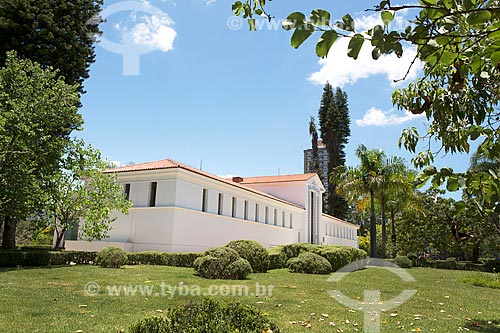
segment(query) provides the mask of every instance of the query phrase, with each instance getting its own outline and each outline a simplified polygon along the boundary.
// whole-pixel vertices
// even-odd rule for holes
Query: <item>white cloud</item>
[[[205,4],[208,6],[212,5],[216,3],[216,0],[205,0]]]
[[[143,22],[136,24],[131,31],[133,42],[138,45],[145,46],[151,49],[156,49],[167,52],[173,49],[173,44],[177,34],[175,30],[170,26],[173,22],[167,17],[159,17],[154,15],[149,17],[145,16],[142,18]]]
[[[405,115],[399,115],[395,114],[394,110],[385,111],[372,107],[365,114],[361,119],[356,119],[356,124],[361,127],[374,126],[381,127],[400,124],[407,122],[416,118],[424,117],[426,114],[416,115],[406,111]]]
[[[311,74],[308,79],[314,83],[323,84],[328,81],[334,86],[343,86],[347,84],[355,84],[358,80],[367,78],[373,75],[385,75],[393,87],[402,82],[395,83],[394,80],[399,80],[404,78],[416,54],[416,49],[411,46],[404,47],[403,57],[399,58],[394,54],[381,56],[378,60],[373,60],[371,53],[374,47],[366,40],[357,60],[355,60],[347,56],[349,38],[340,38],[333,46],[330,50],[328,57],[319,61],[321,67],[320,70]],[[377,24],[382,24],[379,14],[361,17],[355,20],[356,29],[363,32]],[[416,61],[407,76],[407,80],[414,79],[422,68],[422,62]],[[397,28],[405,24],[404,16],[396,16],[393,28]]]

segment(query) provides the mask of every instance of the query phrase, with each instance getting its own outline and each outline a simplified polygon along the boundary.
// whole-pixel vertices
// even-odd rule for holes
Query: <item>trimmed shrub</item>
[[[269,265],[268,269],[270,270],[275,269],[279,269],[287,267],[286,265],[287,261],[285,254],[284,254],[280,252],[276,253],[270,253],[269,256]]]
[[[499,273],[500,271],[500,260],[496,260],[492,259],[494,260],[486,260],[484,264],[484,267],[486,271],[495,273]]]
[[[192,268],[195,260],[200,257],[203,256],[203,253],[185,252],[187,253],[165,253],[166,263],[167,261],[166,265],[170,266],[181,267],[187,267]]]
[[[314,250],[314,245],[308,243],[300,242],[301,243],[296,243],[285,245],[281,250],[281,251],[285,256],[287,261],[292,258],[299,256],[302,253],[309,252],[313,252]]]
[[[253,272],[251,265],[248,260],[244,259],[245,258],[241,258],[229,264],[227,268],[227,277],[230,279],[245,279],[249,274]]]
[[[0,253],[0,267],[16,267],[14,266],[22,265],[24,260],[24,252],[20,251],[12,250],[1,250]]]
[[[328,274],[332,272],[332,267],[330,263],[323,257],[319,255],[314,253],[306,252],[307,253],[302,253],[297,257],[289,259],[287,263],[290,271],[298,273],[317,274]]]
[[[227,247],[218,247],[207,250],[202,257],[197,258],[193,263],[193,267],[200,276],[211,279],[243,279],[252,272],[251,266],[246,259],[241,258],[237,252],[231,248]]]
[[[105,268],[119,268],[127,262],[128,258],[126,253],[123,249],[115,247],[106,247],[99,252],[96,259],[96,263]]]
[[[263,273],[267,272],[269,264],[269,255],[266,249],[259,243],[255,241],[251,240],[233,240],[224,246],[234,249],[242,258],[247,260],[250,264],[252,268],[253,272],[258,272]]]
[[[146,265],[167,265],[166,253],[159,252],[155,251],[146,251],[142,252],[137,252],[127,253],[128,260],[126,264],[133,265],[143,264]]]
[[[412,262],[408,257],[402,256],[397,256],[397,257],[391,260],[390,261],[398,266],[402,268],[411,268],[412,266]]]
[[[313,252],[320,255],[329,261],[334,272],[341,268],[355,261],[363,259],[367,257],[367,253],[363,250],[355,248],[344,246],[334,246],[324,245],[320,246],[318,245]]]
[[[48,251],[45,251],[38,250],[34,251],[29,251],[25,252],[23,263],[24,266],[48,266],[50,261],[50,256]]]
[[[221,332],[234,333],[244,332],[247,333],[259,333],[269,329],[276,333],[280,332],[279,328],[257,309],[251,306],[238,303],[221,304],[214,300],[206,299],[199,303],[191,303],[173,308],[168,309],[166,313],[166,317],[153,317],[144,319],[130,326],[128,330],[131,333],[151,333],[155,332],[168,333],[176,333],[180,332],[189,333],[217,333]]]

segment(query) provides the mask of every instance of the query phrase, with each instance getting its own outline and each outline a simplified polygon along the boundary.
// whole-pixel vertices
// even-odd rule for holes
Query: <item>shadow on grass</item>
[[[69,265],[55,265],[53,266],[27,266],[7,267],[0,267],[0,273],[3,273],[11,271],[22,270],[44,269],[57,269],[71,267],[73,266]]]
[[[481,320],[472,318],[474,319],[468,321],[464,324],[464,328],[465,327],[471,331],[476,332],[492,333],[496,333],[500,332],[500,320],[492,320],[490,321],[481,319]]]

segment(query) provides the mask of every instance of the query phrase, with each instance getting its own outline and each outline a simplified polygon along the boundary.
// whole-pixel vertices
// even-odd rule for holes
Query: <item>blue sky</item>
[[[78,135],[101,150],[106,158],[122,163],[141,162],[170,158],[197,167],[218,175],[256,176],[299,173],[303,173],[303,150],[310,147],[308,124],[310,116],[316,116],[325,80],[346,90],[349,98],[352,136],[347,147],[347,165],[358,165],[354,152],[360,142],[371,148],[381,148],[389,155],[403,156],[409,161],[412,155],[396,147],[402,128],[415,125],[422,130],[428,121],[421,117],[410,117],[408,113],[393,109],[390,95],[396,87],[391,80],[401,78],[406,72],[414,51],[407,49],[403,58],[385,57],[375,62],[371,60],[370,51],[367,47],[356,62],[346,57],[346,42],[341,42],[331,51],[327,60],[321,61],[315,56],[314,47],[318,36],[314,35],[297,51],[290,46],[291,33],[278,28],[283,19],[291,12],[298,10],[308,13],[315,8],[328,8],[336,20],[347,12],[352,13],[359,28],[377,21],[377,16],[363,10],[374,6],[372,1],[272,1],[268,9],[277,18],[270,24],[259,20],[257,32],[249,32],[246,22],[234,18],[230,10],[231,2],[219,0],[172,0],[126,1],[106,0],[105,5],[102,42],[96,46],[96,61],[90,68],[90,78],[86,80],[82,111],[85,121],[84,130]],[[436,164],[440,166],[448,165],[459,171],[466,169],[470,158],[462,155],[439,158]],[[394,24],[402,24],[411,17],[398,16]],[[418,75],[418,64],[409,76]]]

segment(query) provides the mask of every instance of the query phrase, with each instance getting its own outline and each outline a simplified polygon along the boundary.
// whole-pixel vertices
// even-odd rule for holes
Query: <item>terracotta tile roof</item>
[[[272,176],[250,177],[244,177],[240,184],[247,184],[266,183],[285,182],[306,181],[315,176],[315,173],[308,173],[306,174],[283,175],[279,176]]]
[[[179,167],[186,168],[192,168],[188,166],[178,162],[171,159],[160,160],[156,161],[137,164],[124,166],[120,167],[107,169],[102,172],[105,173],[116,173],[125,172],[142,171],[149,170],[166,169]]]
[[[303,209],[304,207],[294,204],[279,198],[243,185],[240,183],[233,182],[232,179],[226,179],[181,163],[170,159],[165,159],[156,161],[143,163],[108,169],[104,170],[103,173],[119,173],[166,169],[179,168],[225,183],[271,199],[276,200],[289,205]],[[309,175],[308,179],[316,174],[307,174]],[[291,175],[291,177],[296,176],[305,176],[303,175]],[[256,178],[266,178],[264,177],[253,177]],[[286,176],[276,176],[279,177],[288,177]],[[274,178],[274,176],[270,176],[270,178]]]

